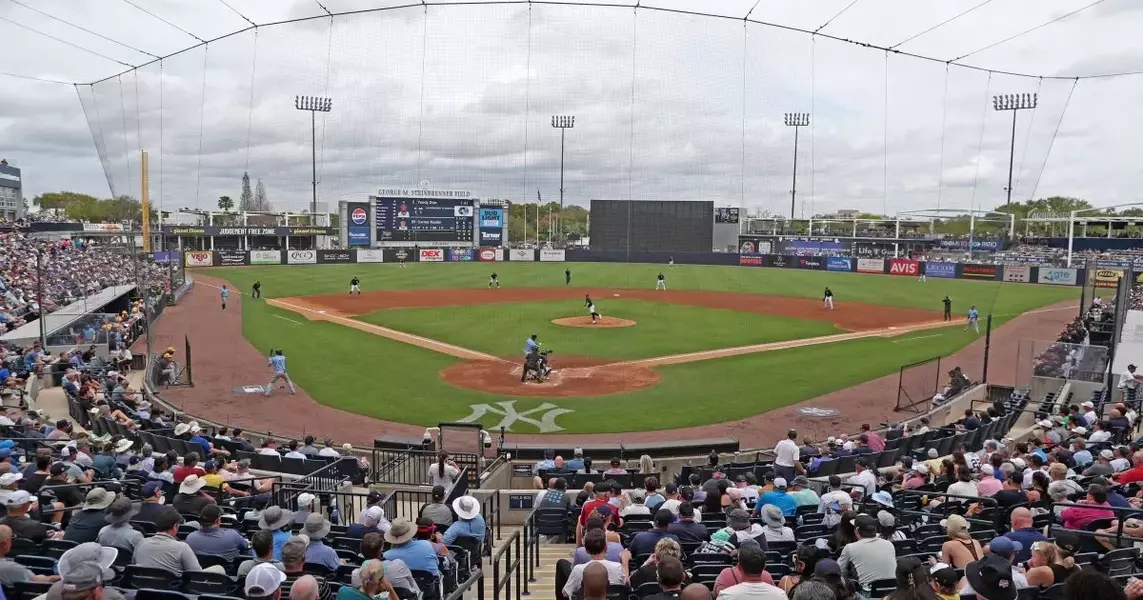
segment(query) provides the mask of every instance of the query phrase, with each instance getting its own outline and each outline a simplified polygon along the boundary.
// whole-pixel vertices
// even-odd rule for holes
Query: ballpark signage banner
[[[497,246],[502,244],[505,219],[503,208],[487,208],[481,207],[478,211],[479,242],[481,246]]]
[[[182,226],[162,226],[159,231],[165,235],[184,236],[298,236],[323,235],[337,235],[336,229],[329,227],[252,227]]]
[[[353,253],[349,250],[317,250],[317,262],[320,264],[344,264],[353,262]]]
[[[971,249],[975,251],[996,251],[1002,248],[1002,242],[997,240],[973,240],[971,244]],[[959,250],[969,250],[969,240],[956,240],[944,239],[939,242],[940,248]]]
[[[287,250],[287,264],[317,264],[317,253],[313,250]]]
[[[906,259],[899,259],[895,258],[889,260],[889,274],[893,275],[912,276],[917,276],[919,273],[919,265],[918,261]]]
[[[760,267],[765,266],[765,258],[763,255],[749,254],[739,254],[739,265],[744,266],[756,266]]]
[[[256,250],[250,252],[250,265],[274,265],[281,264],[281,250]]]
[[[1095,287],[1100,288],[1117,288],[1119,279],[1124,278],[1124,271],[1115,269],[1096,269],[1094,275]]]
[[[818,257],[802,257],[802,258],[797,259],[796,267],[804,269],[824,269],[826,264],[826,259]]]
[[[832,271],[843,271],[847,272],[852,270],[852,262],[850,258],[838,257],[828,257],[826,264],[826,269]]]
[[[384,262],[384,251],[380,249],[358,249],[356,252],[356,262],[361,263],[380,263]]]
[[[772,255],[770,259],[770,266],[782,268],[791,268],[797,266],[796,257],[790,257],[780,254],[778,255]]]
[[[1026,283],[1030,281],[1031,277],[1031,267],[1027,265],[1006,265],[1003,269],[1003,280],[1007,282],[1019,282]]]
[[[560,249],[541,249],[539,253],[539,258],[540,262],[564,262],[566,259],[564,250]]]
[[[757,236],[739,236],[739,253],[748,255],[755,254],[771,254],[773,246],[771,241],[762,239]]]
[[[170,251],[162,251],[160,252],[154,252],[149,255],[154,263],[159,264],[166,264],[177,260],[177,253]]]
[[[203,251],[190,251],[185,253],[185,267],[206,267],[213,266],[213,252],[208,250]]]
[[[419,261],[424,262],[444,262],[445,258],[445,251],[442,249],[419,249]]]
[[[478,251],[478,260],[484,262],[496,262],[503,261],[504,258],[503,253],[503,249],[499,248],[483,248]]]
[[[475,250],[471,248],[464,249],[458,248],[450,248],[448,251],[448,260],[451,262],[467,262],[476,260]]]
[[[946,262],[926,262],[924,265],[924,273],[926,277],[945,278],[951,279],[956,278],[956,272],[957,264]]]
[[[962,267],[962,275],[965,277],[987,279],[995,279],[998,268],[994,265],[970,264],[964,264]]]
[[[873,259],[861,258],[857,260],[857,272],[864,273],[884,273],[884,259]]]
[[[1077,280],[1077,270],[1070,268],[1047,268],[1041,267],[1038,271],[1037,282],[1041,284],[1062,285],[1075,285]]]
[[[715,208],[715,223],[734,224],[738,224],[740,221],[740,208]]]
[[[510,249],[508,257],[510,261],[535,261],[535,249]]]
[[[371,227],[368,218],[368,203],[347,203],[348,222],[347,224],[348,246],[363,246],[368,247],[370,244]]]
[[[215,261],[215,266],[238,266],[247,264],[247,252],[239,250],[218,250],[214,251]]]

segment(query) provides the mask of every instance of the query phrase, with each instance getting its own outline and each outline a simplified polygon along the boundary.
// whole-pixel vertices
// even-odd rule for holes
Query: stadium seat
[[[183,574],[181,588],[184,593],[195,595],[204,594],[231,595],[237,591],[238,587],[237,583],[225,574],[201,571],[188,571]]]
[[[141,590],[145,588],[155,590],[171,590],[178,587],[180,579],[169,571],[159,568],[144,567],[136,565],[129,565],[125,567],[121,583],[123,587]]]

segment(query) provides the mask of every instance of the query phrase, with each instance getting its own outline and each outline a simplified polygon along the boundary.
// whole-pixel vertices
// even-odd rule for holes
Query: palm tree
[[[219,209],[223,212],[228,212],[234,207],[234,203],[232,199],[228,196],[223,195],[219,197],[217,205]]]

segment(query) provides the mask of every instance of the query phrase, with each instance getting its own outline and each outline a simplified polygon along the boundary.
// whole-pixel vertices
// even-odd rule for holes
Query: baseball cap
[[[286,578],[286,574],[272,563],[260,563],[251,569],[244,580],[244,592],[247,597],[265,597],[272,596]]]
[[[862,533],[864,535],[875,533],[877,529],[877,520],[873,517],[867,514],[860,514],[854,521],[855,529]]]
[[[777,477],[774,481],[774,486],[777,488],[787,488],[787,483],[786,479],[781,477]]]
[[[6,507],[11,507],[22,506],[33,502],[33,497],[27,491],[21,490],[17,490],[10,494],[5,503]]]
[[[1023,549],[1023,545],[1019,542],[1003,536],[998,536],[989,543],[989,551],[996,554],[1007,555],[1018,553]]]
[[[1114,457],[1114,453],[1109,449],[1105,449],[1099,452],[1099,457],[1105,459],[1110,460]]]
[[[23,473],[6,473],[0,476],[0,486],[6,487],[23,479]]]
[[[1092,408],[1094,407],[1094,403],[1090,401],[1086,401],[1080,404],[1080,406],[1084,408]]]
[[[66,464],[60,463],[56,463],[51,466],[49,472],[51,476],[57,476],[62,474],[66,472],[68,468]]]
[[[153,497],[156,493],[158,491],[162,490],[163,486],[162,481],[150,481],[142,486],[142,497],[145,498]]]
[[[1037,424],[1038,427],[1049,429],[1053,426],[1051,421],[1047,419],[1046,419],[1039,421]]]

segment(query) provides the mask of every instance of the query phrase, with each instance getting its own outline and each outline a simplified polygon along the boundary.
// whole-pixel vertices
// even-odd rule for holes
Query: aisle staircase
[[[535,581],[527,583],[528,598],[543,600],[556,600],[555,581],[555,566],[558,559],[571,559],[574,548],[574,544],[540,544],[538,548],[539,554],[539,564],[535,569],[533,577]],[[491,559],[485,558],[481,564],[484,574],[484,600],[491,600],[495,598],[494,594],[495,578]],[[523,534],[523,526],[502,527],[501,535],[496,539],[493,551],[493,556],[509,541],[516,532]],[[516,596],[516,580],[513,574],[512,581],[512,595],[508,596],[505,589],[500,589],[499,600],[514,600]],[[521,554],[520,558],[521,584],[524,584],[523,562],[525,557],[522,555],[523,541],[521,538]],[[503,572],[507,566],[507,554],[501,561],[501,579],[505,577]],[[466,600],[473,600],[477,597],[476,590],[470,590],[465,596]]]

